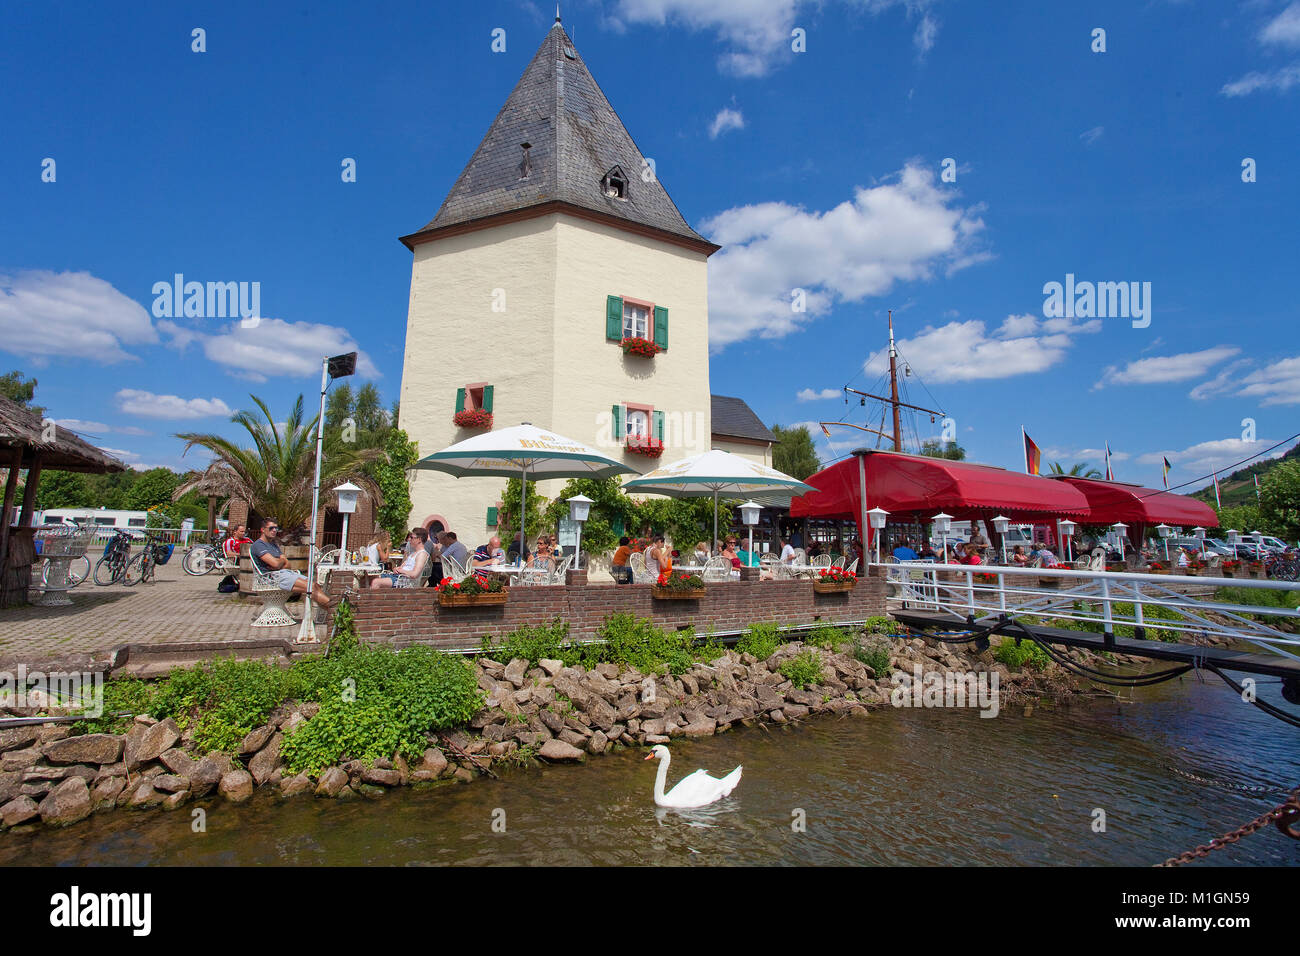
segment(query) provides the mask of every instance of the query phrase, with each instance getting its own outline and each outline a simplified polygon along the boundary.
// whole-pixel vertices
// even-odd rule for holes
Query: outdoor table
[[[510,585],[516,584],[520,575],[529,570],[534,570],[529,565],[517,564],[495,564],[474,568],[472,565],[466,569],[471,574],[478,572],[508,576]],[[547,573],[540,569],[534,569],[541,573]]]
[[[327,564],[317,566],[317,584],[322,587],[326,585],[330,573],[338,571],[350,572],[362,579],[379,575],[386,572],[387,568],[380,565],[370,564]]]

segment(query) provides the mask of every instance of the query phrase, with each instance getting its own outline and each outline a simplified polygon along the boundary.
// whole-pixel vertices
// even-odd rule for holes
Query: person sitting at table
[[[727,539],[721,551],[719,556],[725,558],[731,562],[733,569],[739,569],[741,566],[741,562],[736,550],[736,541],[733,539]]]
[[[959,563],[969,565],[979,565],[983,563],[982,559],[976,546],[968,543],[964,547],[962,555],[959,559]]]
[[[252,541],[247,536],[245,526],[241,524],[236,526],[223,543],[223,552],[228,559],[235,561],[239,559],[243,544],[251,545]]]
[[[909,539],[904,537],[901,541],[898,547],[894,548],[892,553],[895,558],[900,561],[907,560],[919,560],[919,555],[912,547]]]
[[[629,565],[631,552],[630,543],[630,538],[622,535],[619,539],[619,546],[614,553],[611,563],[611,572],[616,584],[632,584],[632,570]]]
[[[366,563],[379,566],[386,566],[391,550],[391,536],[389,532],[381,529],[374,534],[364,550]]]
[[[657,578],[661,573],[671,573],[672,563],[671,555],[665,545],[665,539],[661,533],[653,537],[651,547],[645,551],[645,562],[647,572]]]
[[[479,546],[471,557],[471,568],[476,569],[505,561],[506,555],[502,548],[499,536],[493,535],[486,544]]]
[[[439,539],[441,546],[441,557],[450,558],[463,567],[468,565],[470,559],[467,547],[459,541],[455,532],[445,531],[440,534]]]
[[[1011,556],[1011,560],[1014,565],[1020,567],[1026,566],[1030,560],[1029,556],[1025,552],[1023,546],[1016,545]]]
[[[428,537],[428,531],[422,527],[415,527],[409,532],[406,541],[407,554],[405,560],[396,570],[379,575],[371,582],[370,587],[374,589],[401,587],[414,587],[430,557],[424,547]]]
[[[692,563],[702,565],[706,563],[710,556],[710,550],[708,541],[700,541],[695,546],[692,556]]]
[[[541,533],[536,540],[536,549],[529,565],[536,569],[551,571],[555,568],[557,563],[554,550],[551,545],[549,536]]]
[[[794,563],[795,555],[795,550],[788,539],[778,536],[777,542],[780,547],[780,563],[790,565]]]

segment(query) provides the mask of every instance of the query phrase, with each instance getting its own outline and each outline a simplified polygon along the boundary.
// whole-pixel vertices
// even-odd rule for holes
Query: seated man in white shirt
[[[407,554],[405,560],[395,571],[382,574],[373,579],[370,585],[372,589],[403,587],[413,587],[419,580],[429,557],[424,545],[428,537],[427,530],[422,527],[412,528],[406,539]]]
[[[778,542],[781,546],[780,563],[788,565],[793,564],[795,559],[795,551],[788,539],[778,538]]]

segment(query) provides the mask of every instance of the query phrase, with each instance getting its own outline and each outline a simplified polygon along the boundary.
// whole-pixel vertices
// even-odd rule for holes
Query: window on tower
[[[601,183],[602,192],[609,198],[627,200],[627,179],[620,166],[615,166],[603,176]]]
[[[649,433],[649,412],[642,410],[629,408],[627,413],[626,432],[628,438],[646,438]]]

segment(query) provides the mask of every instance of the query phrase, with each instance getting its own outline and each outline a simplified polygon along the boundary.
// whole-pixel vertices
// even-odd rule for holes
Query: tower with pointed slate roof
[[[425,455],[490,428],[530,422],[620,457],[640,472],[656,466],[656,460],[627,449],[662,443],[664,462],[709,450],[711,429],[708,351],[707,261],[717,247],[690,228],[600,89],[557,19],[431,222],[401,240],[414,253],[399,422]],[[472,548],[494,530],[503,480],[417,472],[411,486],[413,523],[451,528]],[[541,493],[554,498],[563,483],[542,482]]]

